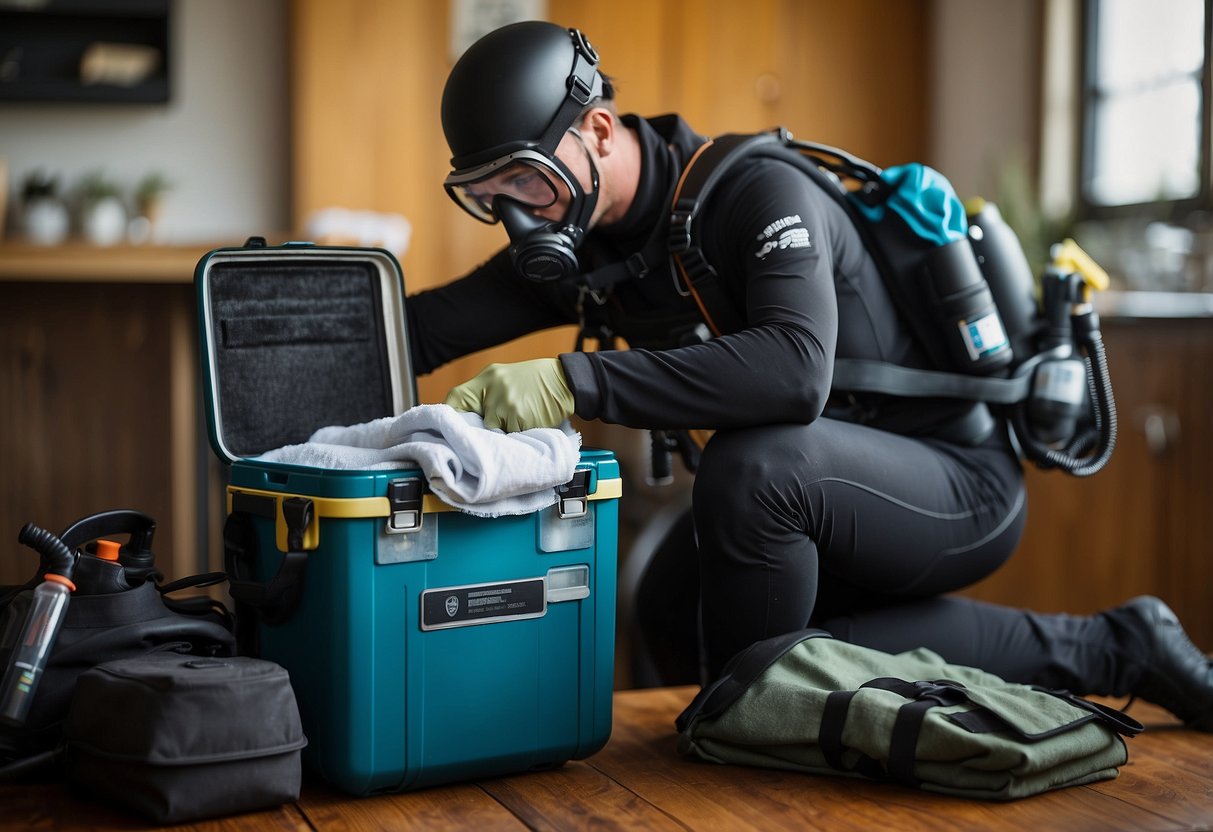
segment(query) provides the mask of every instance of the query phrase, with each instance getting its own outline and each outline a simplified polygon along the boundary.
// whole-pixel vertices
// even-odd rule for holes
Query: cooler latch
[[[576,469],[572,478],[568,483],[556,487],[558,516],[562,519],[572,518],[584,516],[588,510],[588,489],[590,478],[590,469]]]
[[[385,528],[387,534],[396,534],[414,532],[421,530],[423,513],[422,509],[423,489],[420,477],[389,481],[387,491],[387,496],[389,503],[389,513]]]
[[[314,517],[314,505],[312,501],[303,497],[290,497],[282,501],[282,513],[287,532],[287,541],[288,551],[297,552],[305,550],[305,537]]]

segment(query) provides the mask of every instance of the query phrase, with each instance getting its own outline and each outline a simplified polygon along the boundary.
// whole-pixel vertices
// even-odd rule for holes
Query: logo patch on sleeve
[[[762,244],[754,254],[759,259],[764,259],[773,251],[785,249],[808,248],[812,247],[808,229],[803,227],[800,215],[792,215],[772,222],[759,233],[756,239]]]

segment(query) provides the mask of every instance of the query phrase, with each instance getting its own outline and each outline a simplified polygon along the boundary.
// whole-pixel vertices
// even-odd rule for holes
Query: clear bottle
[[[19,640],[15,646],[0,689],[0,721],[17,725],[24,724],[63,620],[73,586],[71,581],[58,575],[47,573],[44,581],[33,590],[32,601]]]

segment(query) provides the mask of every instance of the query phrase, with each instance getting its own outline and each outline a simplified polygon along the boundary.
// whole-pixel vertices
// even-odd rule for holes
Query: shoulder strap
[[[742,322],[733,304],[724,293],[716,271],[707,261],[698,240],[696,220],[708,193],[740,159],[750,155],[754,148],[764,145],[774,146],[779,138],[773,133],[731,134],[712,139],[700,146],[687,163],[675,187],[671,202],[668,247],[673,258],[677,274],[695,301],[712,333],[716,335],[739,329]]]

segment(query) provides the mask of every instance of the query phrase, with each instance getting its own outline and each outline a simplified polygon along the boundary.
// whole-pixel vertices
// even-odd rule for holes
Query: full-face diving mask
[[[509,252],[518,271],[531,280],[548,282],[575,275],[580,271],[575,252],[586,232],[598,198],[598,172],[580,134],[570,128],[585,152],[591,178],[590,191],[586,192],[566,165],[556,156],[535,148],[526,148],[467,170],[451,172],[443,186],[455,202],[474,218],[489,224],[502,222],[511,241]],[[558,204],[567,206],[562,218],[556,222],[540,216],[535,212]]]

